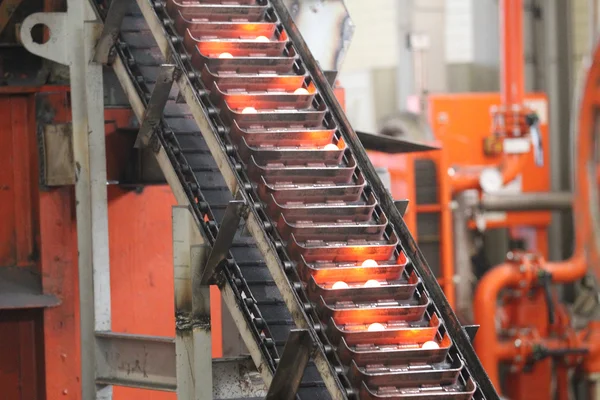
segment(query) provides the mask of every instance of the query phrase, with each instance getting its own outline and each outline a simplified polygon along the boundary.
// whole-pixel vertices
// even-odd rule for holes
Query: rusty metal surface
[[[72,138],[72,128],[71,124],[46,124],[41,127],[39,134],[40,146],[40,165],[41,171],[40,180],[42,185],[47,186],[54,186],[73,185],[75,182],[75,177]]]

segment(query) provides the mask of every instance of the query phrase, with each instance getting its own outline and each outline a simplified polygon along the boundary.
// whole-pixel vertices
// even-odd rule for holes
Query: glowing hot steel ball
[[[385,326],[383,324],[379,323],[373,323],[369,325],[370,326],[366,329],[370,332],[374,332],[381,331],[385,330]]]
[[[219,58],[224,59],[234,58],[232,57],[234,56],[230,53],[226,52],[219,54]]]
[[[269,42],[269,38],[268,38],[265,36],[259,36],[254,39],[258,42]]]
[[[362,264],[362,267],[370,268],[371,267],[377,267],[378,265],[378,263],[374,260],[370,259],[366,259]]]
[[[335,144],[329,143],[331,144],[327,144],[324,148],[324,150],[339,150],[339,147]]]
[[[337,281],[332,285],[332,289],[344,289],[349,287],[348,284],[342,281]]]
[[[294,91],[294,94],[303,95],[308,95],[309,93],[309,91],[307,89],[303,88],[299,88]]]
[[[422,349],[439,349],[439,345],[437,342],[433,341],[427,341],[422,345]]]
[[[253,107],[247,107],[242,110],[242,114],[256,113],[258,111]]]
[[[377,287],[381,286],[380,282],[376,280],[372,279],[370,280],[368,280],[364,285],[364,287]]]

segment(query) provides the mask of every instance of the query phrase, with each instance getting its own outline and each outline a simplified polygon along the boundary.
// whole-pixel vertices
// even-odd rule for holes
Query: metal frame
[[[67,13],[39,13],[29,16],[23,23],[21,32],[26,48],[33,53],[70,67],[73,129],[73,142],[77,179],[75,184],[81,317],[81,376],[82,398],[112,400],[112,384],[162,390],[177,390],[179,399],[212,399],[213,394],[205,388],[214,385],[214,392],[237,396],[262,396],[265,391],[262,385],[239,385],[239,391],[232,383],[248,380],[248,376],[240,376],[241,371],[249,371],[247,360],[226,363],[217,361],[219,374],[213,382],[210,338],[210,316],[209,287],[197,285],[206,255],[206,239],[198,229],[198,222],[188,208],[189,201],[163,147],[158,143],[152,143],[160,167],[180,206],[173,209],[174,223],[174,257],[176,285],[177,340],[111,333],[110,304],[110,272],[108,246],[108,221],[106,195],[106,161],[104,137],[102,63],[107,62],[118,34],[115,28],[122,19],[123,8],[112,7],[109,13],[110,25],[104,29],[96,11],[88,2],[69,0]],[[173,80],[178,75],[175,67],[166,65],[147,106],[136,92],[121,58],[116,57],[111,64],[141,124],[139,142],[147,145],[166,102]],[[271,372],[258,347],[231,290],[224,288],[221,294],[265,383],[270,384]],[[40,23],[50,27],[52,38],[44,46],[34,43],[30,34],[31,27]],[[142,353],[149,363],[140,375],[133,370],[123,371],[123,365],[136,365]]]
[[[110,331],[110,288],[102,280],[109,279],[107,228],[104,224],[106,205],[106,171],[102,176],[102,166],[105,161],[105,153],[95,154],[90,151],[103,137],[102,102],[102,69],[99,64],[89,63],[101,26],[96,21],[94,29],[82,22],[97,19],[89,4],[70,0],[68,17],[87,35],[78,35],[78,30],[65,27],[66,17],[55,25],[59,33],[76,36],[69,38],[81,45],[63,49],[62,55],[69,55],[71,61],[72,85],[78,85],[74,98],[74,134],[83,136],[75,146],[76,160],[82,156],[81,175],[76,184],[78,229],[80,252],[80,276],[82,311],[82,373],[83,398],[112,398],[111,386],[102,387],[96,393],[95,358],[96,331]],[[494,400],[497,396],[479,362],[467,337],[402,220],[401,216],[370,163],[360,142],[343,113],[325,77],[307,48],[281,0],[272,0],[273,4],[291,38],[296,45],[325,100],[332,105],[331,111],[355,152],[359,165],[404,243],[407,254],[420,274],[424,285],[445,320],[447,329],[487,398]],[[200,358],[207,358],[201,339],[206,337],[205,331],[196,336],[198,330],[206,330],[206,325],[199,322],[207,314],[201,286],[194,284],[201,270],[206,241],[197,230],[200,223],[194,213],[175,211],[174,239],[178,246],[176,257],[184,257],[182,264],[176,259],[178,265],[187,266],[182,273],[183,288],[176,288],[177,310],[182,312],[176,344],[179,396],[198,394],[198,387],[194,387],[195,378],[200,371]],[[257,209],[250,207],[245,226],[255,239],[276,284],[297,326],[306,331],[312,343],[318,343],[313,352],[315,365],[333,399],[346,399],[347,392],[327,357],[325,348],[316,339],[317,332],[310,320],[297,292],[286,275],[274,244],[266,231]],[[222,287],[224,298],[266,384],[270,385],[273,379],[272,372],[264,358],[228,285]],[[206,133],[205,140],[218,165],[231,192],[236,193],[242,184],[218,137]],[[212,124],[202,108],[189,76],[182,74],[176,77],[180,90],[202,133],[213,132]],[[149,0],[136,0],[163,55],[170,60],[174,53],[174,48]],[[186,207],[190,203],[164,148],[158,141],[153,147],[158,161],[178,201]],[[122,59],[116,58],[113,67],[139,119],[144,122],[147,108],[144,101],[136,92]],[[180,365],[182,360],[190,353],[194,355],[194,365]],[[241,199],[249,205],[248,194],[240,190]],[[90,142],[85,147],[84,131]],[[178,296],[191,293],[189,298]],[[100,189],[103,185],[104,200]],[[100,263],[104,256],[107,262]]]
[[[264,229],[263,224],[256,209],[250,209],[246,222],[247,229],[255,239],[258,248],[265,258],[265,262],[293,318],[296,325],[299,329],[306,329],[316,336],[315,328],[308,324],[309,319],[298,297],[298,293],[292,286],[285,273],[285,269],[277,255],[277,251]],[[224,150],[218,138],[210,134],[204,135],[207,146],[215,159],[226,184],[232,193],[237,193],[239,188],[244,186],[238,179],[234,166]],[[202,108],[201,103],[189,77],[185,74],[181,74],[177,80],[180,92],[183,96],[201,132],[213,132],[213,128],[208,116]],[[150,1],[146,0],[136,0],[161,52],[165,58],[174,59],[175,50],[164,31],[162,24]],[[314,363],[322,378],[329,392],[334,400],[347,399],[347,394],[339,378],[337,373],[329,362],[324,348],[320,345],[314,355]],[[248,202],[247,194],[242,190],[238,191],[244,200]],[[269,370],[269,376],[264,380],[268,387],[272,379]],[[331,89],[324,77],[323,81]],[[257,367],[261,372],[261,367],[257,363]]]
[[[176,385],[178,399],[212,400],[212,394],[204,389],[212,385],[212,353],[210,323],[210,286],[200,284],[200,278],[202,274],[202,266],[208,252],[206,237],[200,232],[192,214],[187,206],[175,206],[172,210],[173,236],[173,262],[174,270],[176,334],[175,342],[176,354]]]
[[[160,66],[160,71],[157,77],[155,86],[142,119],[141,125],[135,143],[136,148],[148,146],[155,128],[161,120],[163,111],[168,100],[170,91],[176,78],[179,73],[174,64],[165,64]]]
[[[21,29],[21,38],[26,48],[33,53],[70,67],[72,124],[73,128],[73,146],[76,176],[75,185],[79,278],[81,346],[81,368],[82,398],[112,399],[112,388],[109,384],[96,386],[95,333],[111,331],[110,273],[108,242],[108,215],[106,181],[106,164],[103,104],[103,77],[101,64],[90,62],[100,32],[97,15],[87,2],[69,0],[67,13],[34,13],[24,20]],[[34,43],[30,31],[38,23],[50,28],[50,39],[44,44]]]
[[[475,352],[472,344],[447,300],[433,273],[404,222],[400,213],[395,207],[393,201],[379,178],[364,149],[345,114],[337,101],[333,91],[329,85],[325,84],[326,80],[316,61],[308,49],[286,8],[279,0],[271,0],[291,40],[296,44],[298,53],[304,60],[307,68],[315,79],[315,83],[321,94],[332,107],[331,111],[345,133],[347,142],[354,148],[357,163],[362,170],[366,180],[371,183],[374,192],[387,212],[390,222],[395,228],[406,252],[418,272],[431,299],[443,316],[448,333],[453,339],[456,348],[463,358],[471,373],[480,386],[482,393],[489,399],[498,399],[499,397],[481,364]]]
[[[204,285],[213,282],[217,269],[226,258],[228,252],[233,242],[234,237],[241,219],[247,214],[247,205],[245,201],[241,200],[231,200],[227,207],[215,242],[213,246],[201,276],[200,283]]]
[[[112,333],[102,333],[97,335],[97,358],[98,362],[97,381],[109,384],[154,390],[176,392],[177,382],[176,353],[176,344],[174,338]],[[258,397],[266,395],[266,390],[258,373],[253,371],[254,367],[251,359],[247,357],[234,358],[213,360],[211,367],[214,372],[214,379],[212,383],[213,392],[205,390],[205,397],[216,398],[247,397]]]
[[[121,26],[127,10],[130,5],[130,0],[112,1],[111,2],[104,25],[102,32],[98,40],[95,50],[93,61],[97,63],[106,64],[110,63],[111,59],[111,52],[120,32]]]
[[[313,340],[308,330],[291,330],[280,360],[277,366],[276,372],[265,399],[268,400],[293,400],[299,387],[304,371],[309,361],[314,344]]]

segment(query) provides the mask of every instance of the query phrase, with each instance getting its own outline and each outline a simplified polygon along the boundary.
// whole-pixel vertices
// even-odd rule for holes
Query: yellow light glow
[[[370,326],[366,329],[370,332],[374,332],[381,331],[385,330],[385,326],[383,324],[377,323],[373,323],[369,325]]]
[[[376,280],[372,279],[370,280],[368,280],[364,285],[364,287],[377,287],[381,286],[380,282]]]
[[[342,281],[337,281],[332,285],[332,289],[345,289],[349,287],[348,284]]]
[[[377,267],[378,265],[378,263],[374,260],[370,259],[366,259],[362,264],[362,267],[368,268]]]
[[[268,38],[265,36],[259,36],[254,39],[258,42],[269,42],[269,38]]]
[[[339,150],[339,147],[335,144],[329,143],[331,144],[327,144],[324,148],[324,150]]]
[[[257,110],[253,107],[247,107],[242,110],[242,114],[258,113],[257,112]]]
[[[422,349],[439,349],[439,345],[437,342],[433,341],[427,341],[422,345]]]
[[[304,95],[308,95],[309,93],[309,91],[307,89],[303,88],[299,88],[294,91],[294,94]]]
[[[219,58],[224,59],[228,59],[233,58],[232,54],[227,52],[226,52],[219,54]]]

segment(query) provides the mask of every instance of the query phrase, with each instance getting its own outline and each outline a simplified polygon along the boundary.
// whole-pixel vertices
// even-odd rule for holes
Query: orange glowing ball
[[[258,42],[269,42],[269,38],[268,38],[265,36],[259,36],[254,39]]]
[[[233,55],[230,53],[226,52],[219,54],[219,58],[224,59],[228,59],[233,58]]]
[[[366,329],[370,332],[374,332],[381,331],[385,330],[385,326],[383,324],[379,323],[373,323],[369,325],[370,326]]]
[[[294,91],[294,94],[303,95],[308,95],[309,93],[309,91],[307,89],[303,88],[299,88]]]
[[[377,287],[381,286],[380,282],[376,280],[372,279],[365,282],[364,287]]]
[[[332,285],[332,289],[345,289],[349,287],[350,286],[346,283],[342,281],[337,281]]]
[[[324,150],[339,150],[339,147],[335,144],[329,143],[331,144],[327,144],[324,148]]]
[[[378,265],[378,263],[374,260],[370,259],[366,259],[362,264],[362,267],[368,268],[377,267]]]
[[[242,110],[242,114],[257,113],[257,110],[253,107],[247,107]]]
[[[439,349],[439,347],[440,347],[438,343],[434,341],[427,341],[422,345],[422,349],[430,350],[433,349]]]

